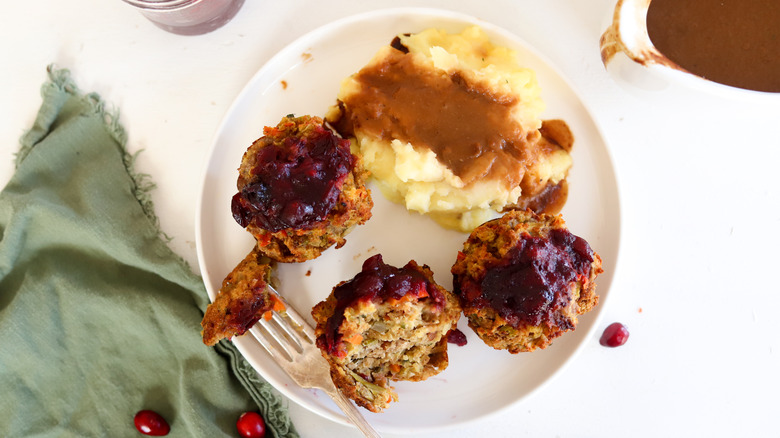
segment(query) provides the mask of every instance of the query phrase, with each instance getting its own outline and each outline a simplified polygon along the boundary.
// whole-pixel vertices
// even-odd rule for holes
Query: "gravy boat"
[[[637,89],[645,91],[660,91],[677,84],[727,98],[756,99],[780,102],[780,93],[749,90],[718,83],[692,73],[669,59],[654,46],[649,36],[646,22],[648,9],[652,0],[618,0],[613,13],[611,22],[600,38],[601,59],[605,67],[620,82],[626,82]]]

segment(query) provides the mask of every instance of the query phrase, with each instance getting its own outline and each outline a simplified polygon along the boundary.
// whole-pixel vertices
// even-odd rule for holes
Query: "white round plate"
[[[246,148],[262,134],[263,126],[275,126],[284,115],[323,115],[334,102],[341,80],[362,68],[382,45],[388,44],[396,34],[438,27],[455,33],[472,24],[481,25],[494,43],[515,49],[523,65],[535,69],[547,107],[543,119],[562,118],[570,125],[575,137],[569,199],[562,213],[571,231],[587,240],[602,257],[605,271],[597,280],[601,303],[594,311],[581,317],[577,330],[566,334],[545,350],[514,355],[485,346],[461,318],[459,326],[469,339],[465,347],[450,346],[450,365],[445,371],[423,382],[400,382],[395,385],[399,399],[379,415],[364,411],[369,421],[379,430],[390,433],[416,433],[456,426],[497,412],[529,396],[562,369],[593,334],[596,322],[609,292],[617,260],[621,225],[618,192],[613,166],[605,143],[592,117],[568,82],[541,56],[519,38],[491,24],[463,15],[432,9],[391,9],[350,17],[319,28],[290,44],[260,69],[233,103],[216,135],[205,171],[196,226],[199,262],[208,292],[213,299],[223,279],[250,250],[255,240],[231,218],[230,199],[236,191],[237,167]],[[367,257],[381,252],[386,262],[400,267],[411,259],[430,266],[438,283],[451,290],[452,282],[450,269],[467,235],[442,229],[431,220],[387,201],[376,187],[372,192],[375,205],[372,219],[349,234],[344,248],[330,249],[311,262],[279,266],[280,291],[299,312],[309,317],[312,306],[324,299],[338,282],[354,277]],[[250,334],[232,339],[241,352],[257,371],[285,396],[318,414],[347,425],[346,418],[323,392],[298,388],[268,356]]]

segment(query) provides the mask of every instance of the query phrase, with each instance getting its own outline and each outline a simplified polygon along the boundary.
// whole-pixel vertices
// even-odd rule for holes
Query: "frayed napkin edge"
[[[150,191],[157,187],[149,174],[136,171],[135,162],[142,149],[132,155],[127,149],[127,133],[121,124],[118,109],[107,109],[106,104],[98,94],[94,92],[83,94],[72,78],[70,70],[63,68],[59,68],[54,64],[49,64],[47,68],[48,80],[41,87],[41,95],[45,97],[51,93],[55,93],[79,99],[87,107],[90,114],[96,114],[103,119],[106,130],[119,146],[122,157],[123,163],[133,183],[132,193],[141,206],[144,214],[153,225],[159,237],[167,244],[173,239],[161,229],[159,219],[156,214]],[[23,134],[20,140],[20,147],[15,156],[15,167],[18,167],[36,145],[48,134],[48,130],[41,130],[38,126],[34,126]],[[191,268],[184,258],[179,257],[181,261]]]

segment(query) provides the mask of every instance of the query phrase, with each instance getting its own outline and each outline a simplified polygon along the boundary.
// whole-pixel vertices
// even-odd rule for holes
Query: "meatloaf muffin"
[[[213,303],[208,306],[201,324],[203,341],[206,345],[213,346],[221,339],[244,334],[250,328],[262,317],[272,310],[282,310],[284,306],[274,293],[268,289],[271,270],[271,261],[254,250],[226,276]]]
[[[592,309],[598,302],[594,279],[602,272],[601,259],[585,240],[570,233],[559,215],[536,214],[529,210],[511,212],[478,227],[471,233],[451,270],[454,280],[454,292],[458,297],[469,325],[486,344],[496,349],[504,349],[512,353],[525,352],[547,347],[554,339],[575,328],[580,315]]]
[[[336,286],[328,298],[314,307],[312,314],[316,322],[317,345],[331,366],[331,375],[336,386],[359,405],[373,412],[380,412],[391,402],[397,400],[397,396],[389,381],[421,381],[444,370],[448,366],[447,333],[455,328],[461,312],[456,297],[436,283],[428,266],[411,261],[400,269],[384,263],[381,255],[375,255],[364,262],[361,272],[352,279]]]
[[[363,169],[359,158],[351,153],[349,140],[342,139],[324,126],[321,118],[307,116],[297,117],[287,116],[275,127],[265,127],[263,136],[251,145],[242,157],[237,185],[238,189],[232,200],[233,218],[256,238],[258,251],[272,259],[282,262],[300,262],[315,258],[332,245],[340,248],[345,242],[344,236],[356,225],[365,223],[371,216],[372,202],[369,189],[365,185],[366,173]]]

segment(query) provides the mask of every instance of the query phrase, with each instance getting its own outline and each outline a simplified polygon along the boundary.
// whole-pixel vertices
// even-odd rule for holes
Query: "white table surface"
[[[780,181],[780,98],[760,102],[716,96],[670,83],[652,93],[607,73],[601,63],[597,44],[615,0],[497,0],[485,1],[333,0],[322,2],[248,0],[233,22],[209,35],[186,37],[165,33],[119,0],[40,0],[4,2],[0,17],[0,185],[9,180],[19,137],[35,118],[48,63],[70,69],[81,90],[97,92],[117,109],[129,135],[129,151],[145,150],[137,159],[138,170],[151,174],[158,185],[152,196],[164,231],[174,237],[172,247],[197,269],[194,220],[201,172],[211,140],[227,108],[253,74],[278,50],[313,28],[353,13],[386,7],[425,6],[464,12],[510,30],[547,56],[580,93],[604,133],[617,170],[622,203],[623,237],[619,264],[600,326],[619,320],[628,326],[632,336],[625,346],[615,349],[601,348],[595,335],[569,366],[537,394],[493,416],[431,437],[546,437],[777,436],[780,411],[780,320],[774,313],[780,306]],[[302,437],[358,437],[356,430],[325,420],[290,402],[290,413]]]

